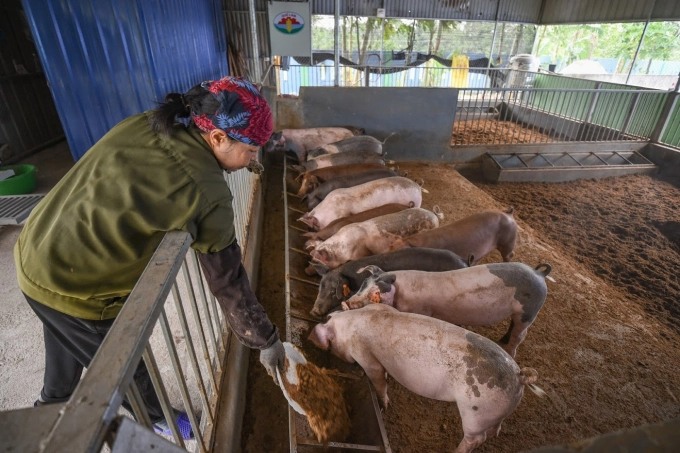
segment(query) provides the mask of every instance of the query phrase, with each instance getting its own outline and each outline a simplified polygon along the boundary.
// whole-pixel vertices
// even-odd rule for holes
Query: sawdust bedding
[[[499,184],[471,183],[446,164],[400,163],[412,178],[422,178],[429,193],[424,195],[423,208],[442,207],[446,224],[486,209],[503,209],[512,204],[520,230],[514,260],[533,266],[547,261],[553,268],[547,301],[517,352],[517,363],[538,370],[538,384],[548,395],[542,399],[527,391],[519,407],[505,421],[499,437],[487,440],[477,452],[514,452],[546,445],[562,444],[645,423],[656,423],[680,416],[680,361],[676,360],[680,339],[678,304],[680,264],[680,188],[658,177],[634,176],[554,184],[530,183]],[[396,452],[450,451],[462,439],[462,429],[455,404],[430,400],[410,393],[392,379],[388,380],[391,405],[383,415],[391,447]],[[259,364],[257,352],[251,354],[242,443],[243,452],[288,451],[288,422],[286,401]],[[283,205],[282,201],[281,164],[269,163],[265,205],[267,206],[259,295],[277,326],[284,327]],[[470,329],[496,340],[504,334],[508,323]],[[501,256],[495,251],[482,262],[499,262]]]

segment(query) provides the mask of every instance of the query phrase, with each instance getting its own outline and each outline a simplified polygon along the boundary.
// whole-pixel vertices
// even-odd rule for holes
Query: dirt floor
[[[542,133],[537,129],[526,128],[517,123],[509,121],[499,121],[495,119],[477,119],[465,121],[454,121],[451,145],[499,144],[547,143],[556,140],[550,136]]]
[[[680,187],[660,177],[634,176],[554,184],[532,183],[497,184],[471,183],[446,164],[400,163],[412,179],[422,178],[429,193],[424,195],[423,208],[439,206],[445,214],[444,225],[485,209],[503,209],[512,204],[520,230],[514,260],[534,266],[546,262],[553,266],[547,300],[515,357],[520,365],[534,367],[539,373],[538,385],[548,394],[542,399],[527,390],[520,406],[505,421],[499,437],[487,440],[477,452],[512,452],[565,443],[647,423],[656,423],[680,416],[680,363],[677,352],[680,345],[680,293]],[[390,406],[383,416],[393,452],[440,452],[453,450],[463,436],[455,404],[434,401],[412,394],[390,378],[389,383]],[[244,452],[288,451],[288,426],[285,400],[252,354],[242,447]],[[283,258],[283,213],[281,193],[281,166],[269,166],[266,197],[267,212],[262,260],[260,298],[277,324],[283,328],[284,275]],[[504,334],[508,323],[470,329],[496,340]],[[500,262],[500,254],[495,251],[482,262]]]

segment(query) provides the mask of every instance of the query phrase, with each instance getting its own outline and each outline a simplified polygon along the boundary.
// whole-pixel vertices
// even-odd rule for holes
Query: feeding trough
[[[636,151],[603,151],[597,152],[528,153],[491,154],[487,152],[483,157],[482,166],[484,177],[488,180],[496,182],[502,181],[511,182],[561,182],[585,178],[594,179],[640,173],[654,173],[658,172],[658,167]]]

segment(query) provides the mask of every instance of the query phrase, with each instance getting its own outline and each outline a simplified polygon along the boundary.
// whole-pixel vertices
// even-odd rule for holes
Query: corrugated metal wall
[[[154,107],[167,92],[184,91],[203,80],[218,78],[228,73],[226,54],[225,28],[218,0],[127,0],[121,1],[99,0],[22,0],[37,46],[73,156],[77,161],[101,137],[113,126],[126,117]]]
[[[0,163],[16,159],[37,148],[58,139],[63,139],[63,131],[37,53],[26,19],[19,0],[3,0],[0,12]]]

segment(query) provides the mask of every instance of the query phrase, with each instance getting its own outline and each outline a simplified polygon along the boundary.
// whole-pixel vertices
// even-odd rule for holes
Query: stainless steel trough
[[[658,167],[636,151],[602,151],[598,152],[579,152],[519,153],[497,154],[486,153],[483,157],[482,168],[485,179],[492,181],[521,182],[560,182],[586,178],[594,179],[640,173],[652,174],[658,172]]]

